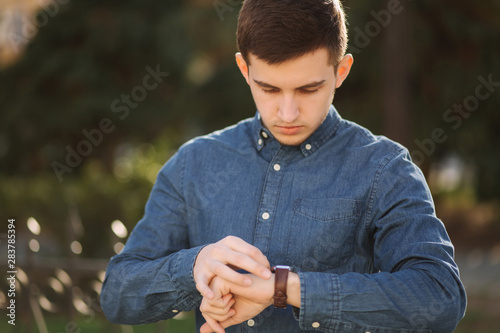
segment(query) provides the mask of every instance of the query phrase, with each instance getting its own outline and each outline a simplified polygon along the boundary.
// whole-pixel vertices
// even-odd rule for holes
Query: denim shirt
[[[299,274],[301,289],[301,308],[275,309],[271,306],[250,321],[228,328],[225,332],[452,332],[465,313],[466,297],[453,256],[454,250],[443,224],[436,216],[433,201],[421,171],[411,161],[407,149],[385,138],[374,135],[357,124],[342,119],[332,105],[323,124],[300,146],[282,146],[262,124],[258,114],[229,128],[186,142],[161,170],[145,208],[145,215],[133,230],[123,251],[111,259],[102,291],[101,305],[109,321],[125,324],[143,324],[171,318],[180,312],[196,309],[198,329],[205,321],[198,311],[202,297],[195,287],[193,268],[197,254],[205,245],[216,242],[229,235],[237,236],[259,248],[272,264],[292,265]]]

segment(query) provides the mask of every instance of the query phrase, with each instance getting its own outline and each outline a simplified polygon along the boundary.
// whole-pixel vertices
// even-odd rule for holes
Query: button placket
[[[279,191],[285,174],[283,171],[289,161],[293,158],[293,154],[286,150],[280,147],[272,159],[268,166],[265,180],[260,202],[258,221],[255,229],[254,240],[254,245],[261,249],[268,249],[271,242],[271,233],[273,229],[273,225],[275,218],[275,212],[280,195]]]

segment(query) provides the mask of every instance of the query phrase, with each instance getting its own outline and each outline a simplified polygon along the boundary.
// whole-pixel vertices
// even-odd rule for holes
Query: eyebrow
[[[302,86],[295,89],[306,89],[315,88],[320,86],[326,82],[326,80],[322,80],[318,81],[315,81]],[[260,86],[266,88],[275,89],[279,89],[281,88],[276,87],[262,81],[257,80],[253,79],[254,82]]]

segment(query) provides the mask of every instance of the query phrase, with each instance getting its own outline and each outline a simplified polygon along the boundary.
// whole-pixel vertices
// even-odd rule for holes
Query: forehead
[[[249,60],[250,75],[252,79],[263,82],[278,87],[286,88],[288,87],[293,88],[302,86],[311,82],[315,82],[325,80],[327,81],[335,76],[334,68],[329,59],[329,55],[326,49],[322,48],[310,53],[308,53],[298,58],[289,60],[279,64],[269,64],[250,53]]]

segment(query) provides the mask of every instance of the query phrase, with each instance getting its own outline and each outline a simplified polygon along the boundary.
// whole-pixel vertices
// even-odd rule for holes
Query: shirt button
[[[253,327],[255,325],[255,321],[252,319],[251,319],[247,321],[247,325],[250,327]]]
[[[267,139],[269,137],[267,133],[263,131],[261,133],[263,138]]]
[[[275,171],[280,171],[281,167],[279,164],[275,164],[273,168],[274,168]]]
[[[175,309],[171,311],[174,313],[178,313],[180,311]]]
[[[313,324],[312,322],[312,327],[315,328],[319,328],[320,327],[320,323],[318,322],[314,322]]]
[[[311,150],[312,148],[311,144],[306,144],[305,147],[306,150]]]
[[[262,218],[265,220],[268,220],[270,218],[270,214],[266,212],[262,214]]]
[[[261,139],[258,140],[258,144],[260,147],[263,143],[263,140]]]

